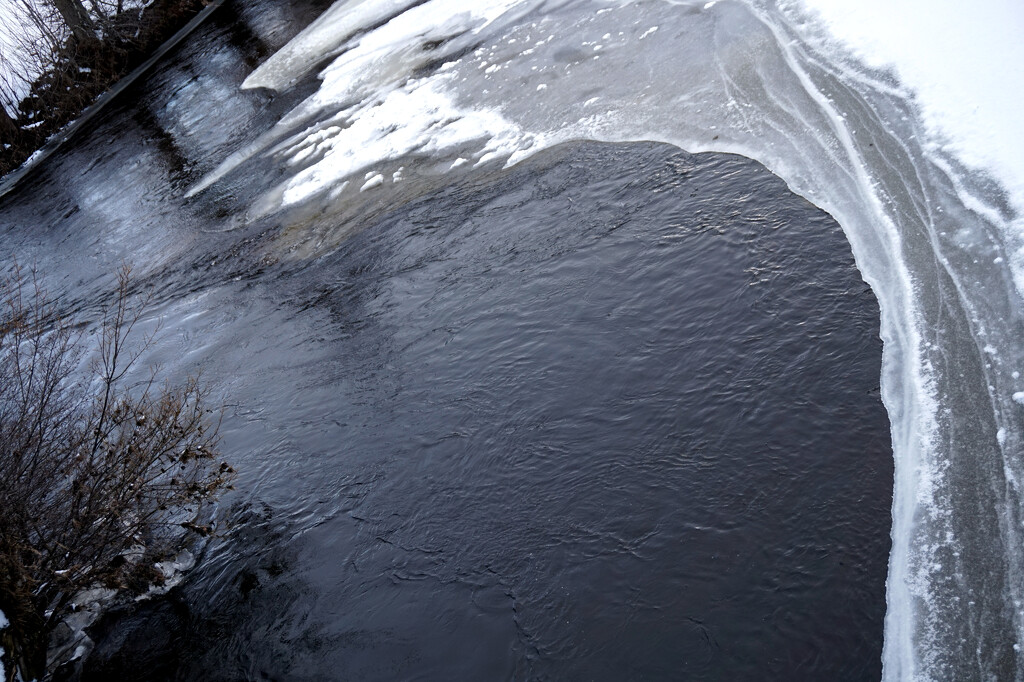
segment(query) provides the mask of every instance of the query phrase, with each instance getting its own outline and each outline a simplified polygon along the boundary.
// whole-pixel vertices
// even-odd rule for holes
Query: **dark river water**
[[[188,181],[215,162],[202,154],[232,148],[230,133],[203,147],[182,146],[167,121],[175,74],[208,64],[241,78],[264,47],[248,45],[232,6],[123,103],[0,204],[6,261],[36,262],[71,311],[88,317],[108,287],[110,264],[130,258],[158,302],[150,320],[163,322],[150,358],[173,376],[198,367],[225,408],[223,451],[241,475],[219,511],[223,531],[171,595],[111,615],[91,631],[98,644],[82,675],[87,680],[693,679],[864,680],[880,678],[893,479],[889,423],[879,397],[879,311],[838,225],[758,164],[736,155],[689,154],[667,144],[573,142],[554,147],[508,169],[489,165],[390,201],[365,199],[364,213],[264,218],[243,229],[224,232],[231,192],[189,203],[180,198]],[[255,94],[240,129],[273,114],[275,103]],[[223,67],[225,44],[245,57]],[[239,177],[233,192],[265,179]]]

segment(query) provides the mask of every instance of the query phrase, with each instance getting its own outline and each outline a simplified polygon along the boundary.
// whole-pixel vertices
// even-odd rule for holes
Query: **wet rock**
[[[172,594],[162,599],[138,603],[115,609],[104,615],[88,632],[96,643],[94,649],[84,662],[70,664],[73,669],[65,678],[55,674],[55,679],[83,682],[138,679],[139,671],[146,671],[146,679],[155,682],[159,680],[172,679],[182,653],[189,620],[188,606]]]

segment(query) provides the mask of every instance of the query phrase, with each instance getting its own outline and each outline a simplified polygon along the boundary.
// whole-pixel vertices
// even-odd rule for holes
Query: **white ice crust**
[[[445,77],[412,82],[386,95],[380,102],[363,103],[339,116],[346,126],[331,126],[318,130],[314,128],[295,142],[278,148],[294,162],[300,162],[315,154],[321,158],[288,180],[283,189],[282,204],[286,206],[300,202],[376,165],[415,153],[433,156],[451,153],[469,146],[474,148],[479,163],[493,156],[510,156],[532,144],[533,139],[495,110],[463,110],[455,106],[444,87]],[[383,184],[383,175],[366,179],[361,191]],[[333,96],[327,83],[344,83],[344,80],[327,79],[321,97]]]
[[[419,48],[421,43],[440,41],[469,30],[479,30],[516,4],[516,0],[480,0],[471,4],[456,0],[436,0],[399,12],[415,3],[411,0],[352,0],[338,2],[250,75],[243,84],[243,88],[263,87],[280,90],[325,58],[344,49],[344,54],[322,73],[323,86],[310,104],[323,100],[334,101],[352,94],[361,85],[379,83],[382,76],[387,77],[388,71],[408,65],[410,48]],[[361,35],[350,43],[349,38],[395,14],[385,25]]]
[[[350,38],[357,32],[391,17],[414,4],[414,0],[354,0],[346,3],[336,3],[283,48],[272,56],[251,74],[243,83],[243,89],[262,88],[280,90],[307,73],[319,61],[332,55]]]
[[[376,164],[416,152],[438,155],[477,142],[477,162],[510,155],[534,142],[494,109],[464,110],[455,105],[441,82],[454,76],[442,73],[431,79],[407,79],[411,71],[440,55],[424,46],[443,45],[450,38],[480,30],[515,4],[517,0],[485,0],[468,6],[459,0],[436,0],[415,6],[370,31],[374,24],[410,3],[391,0],[378,6],[364,1],[348,2],[341,1],[269,59],[243,83],[243,87],[284,88],[327,54],[342,52],[320,75],[321,87],[260,140],[230,157],[186,194],[194,196],[304,122],[312,122],[305,131],[278,144],[273,151],[284,155],[293,166],[315,156],[323,157],[301,171],[274,192],[284,206],[303,201]],[[330,121],[318,121],[319,112],[331,111]],[[258,213],[272,209],[266,205]]]

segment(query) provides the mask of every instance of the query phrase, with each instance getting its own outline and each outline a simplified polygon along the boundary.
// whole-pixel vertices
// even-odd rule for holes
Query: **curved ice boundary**
[[[823,15],[798,2],[759,0],[617,2],[484,0],[468,8],[458,0],[340,2],[251,75],[244,86],[285,90],[326,58],[335,58],[319,75],[321,87],[264,135],[236,153],[188,193],[193,196],[258,155],[286,167],[285,177],[256,203],[251,215],[264,216],[290,206],[344,202],[361,191],[386,191],[404,176],[386,171],[401,159],[421,154],[440,169],[464,169],[491,163],[511,164],[545,147],[573,139],[668,142],[692,152],[733,152],[756,159],[785,180],[790,188],[833,214],[850,240],[858,266],[880,301],[884,344],[882,396],[891,420],[896,473],[883,666],[885,680],[1024,679],[1019,647],[1024,638],[1024,554],[1021,542],[1024,410],[1022,298],[1024,269],[1022,155],[988,154],[970,134],[958,138],[957,114],[923,88],[923,107],[898,70],[866,63],[855,31],[838,40],[830,27],[829,0],[810,0]],[[1008,143],[1017,130],[1001,130],[993,139]]]

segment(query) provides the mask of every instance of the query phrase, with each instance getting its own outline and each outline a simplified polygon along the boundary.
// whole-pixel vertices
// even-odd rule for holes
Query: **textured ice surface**
[[[1019,292],[1024,296],[1024,219],[1019,214],[1024,212],[1024,135],[1020,135],[1024,91],[1024,4],[1011,0],[981,0],[972,3],[934,2],[920,0],[844,2],[840,0],[805,0],[827,27],[869,65],[894,69],[903,85],[913,91],[930,136],[928,143],[933,150],[951,153],[969,166],[989,172],[1005,187],[1018,215],[1007,222],[1007,250],[1010,255],[1012,275]],[[987,208],[974,202],[971,208],[983,212]]]

